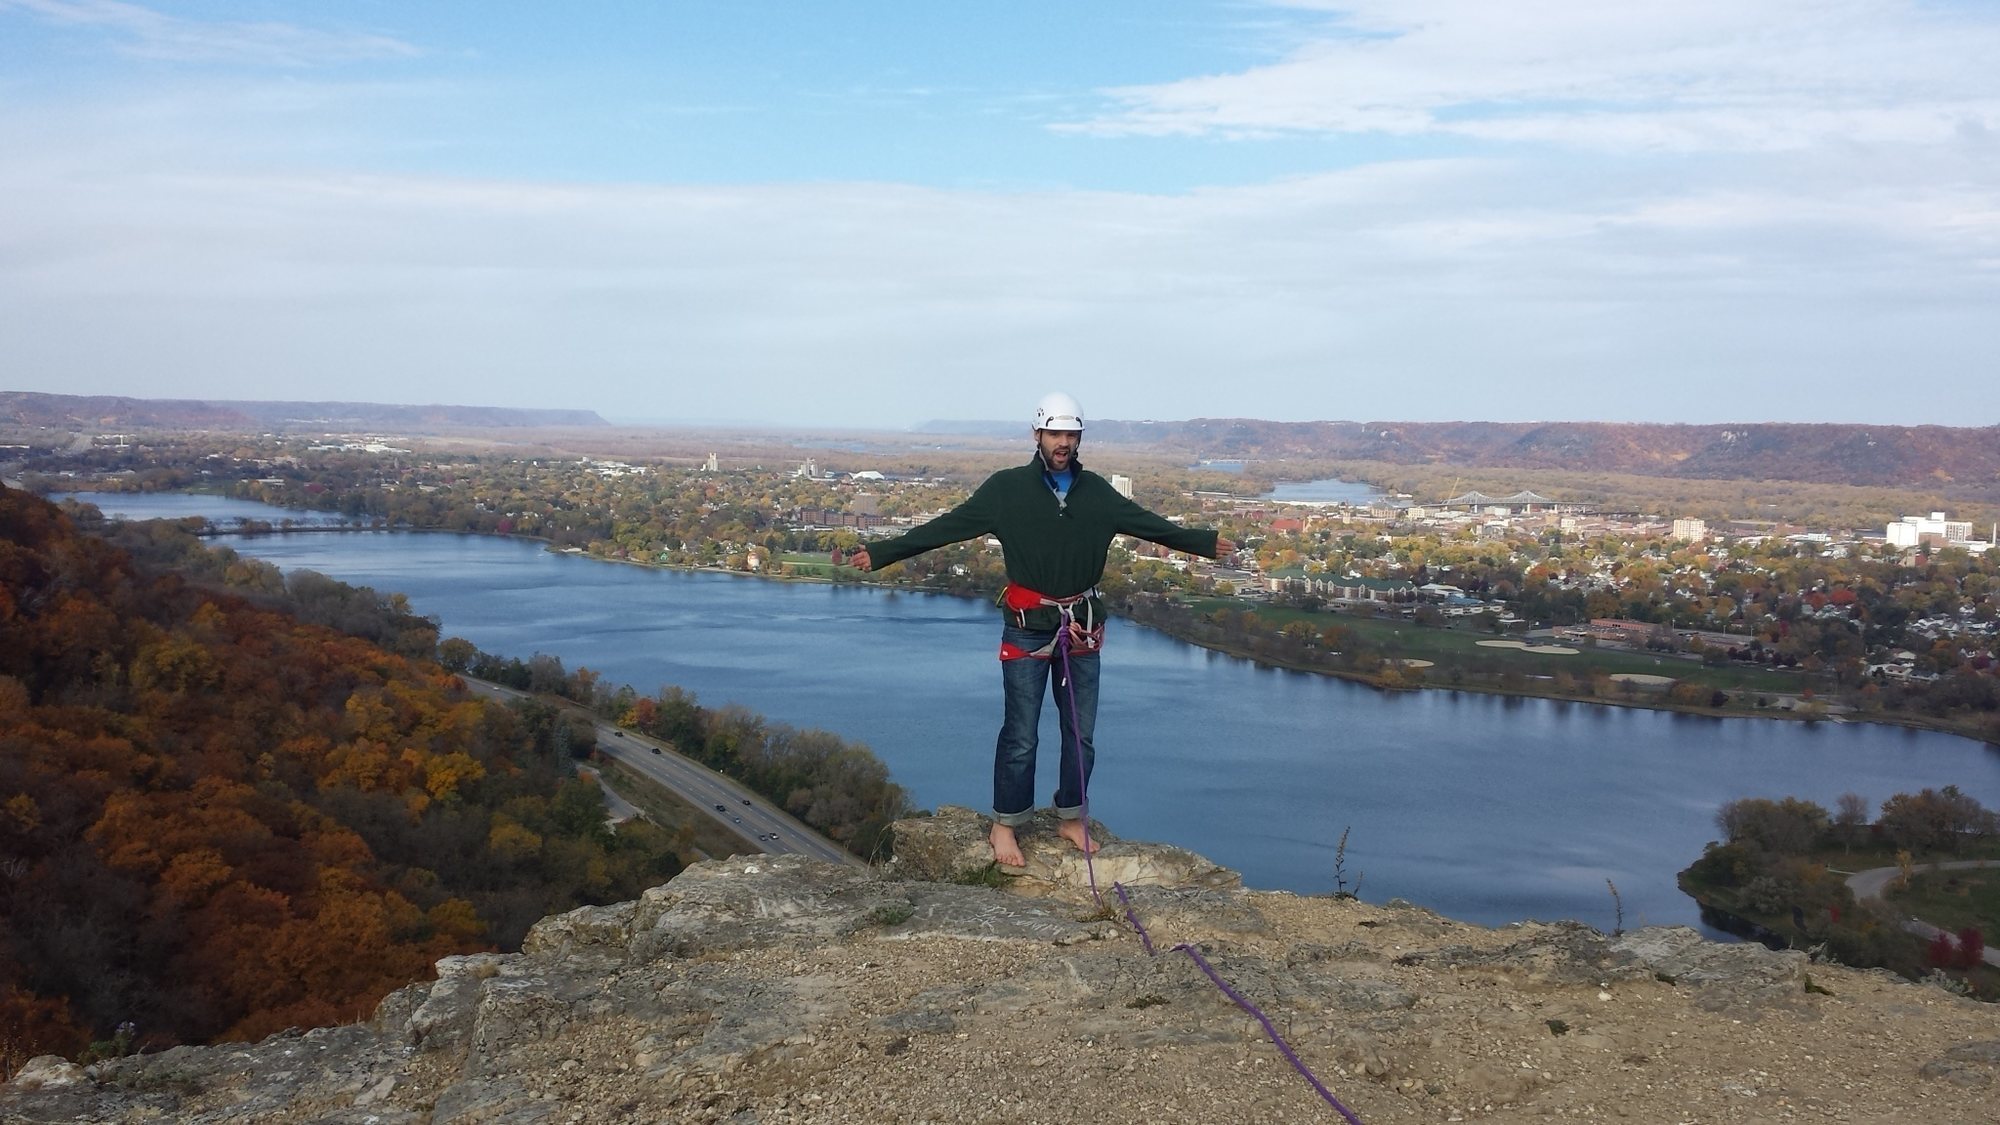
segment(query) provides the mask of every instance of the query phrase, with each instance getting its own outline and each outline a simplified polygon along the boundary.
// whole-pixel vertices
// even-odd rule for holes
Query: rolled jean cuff
[[[1032,807],[1018,812],[1010,813],[1005,813],[995,810],[993,815],[994,823],[1011,828],[1016,828],[1032,823],[1034,811]]]
[[[1072,807],[1066,808],[1058,806],[1053,809],[1059,820],[1070,821],[1081,820],[1083,810],[1082,805]]]

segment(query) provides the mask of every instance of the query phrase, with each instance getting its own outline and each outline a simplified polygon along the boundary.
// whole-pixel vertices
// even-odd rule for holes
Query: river
[[[1896,792],[1955,784],[1990,807],[2000,805],[2000,753],[1967,738],[1879,725],[1706,718],[1635,709],[1442,691],[1392,693],[1212,653],[1127,622],[1113,622],[1106,656],[1092,812],[1119,835],[1177,843],[1242,872],[1249,886],[1319,894],[1333,889],[1334,844],[1350,828],[1345,870],[1369,902],[1400,897],[1475,923],[1572,917],[1608,929],[1615,921],[1609,879],[1622,898],[1625,924],[1699,924],[1697,907],[1675,888],[1674,873],[1700,855],[1721,803],[1740,796],[1803,796],[1828,806],[1849,790],[1877,803]],[[783,582],[604,563],[515,540],[435,533],[284,534],[228,541],[245,554],[408,595],[413,606],[486,650],[524,657],[544,651],[649,692],[663,683],[684,686],[711,707],[732,701],[794,725],[822,727],[871,746],[920,805],[989,806],[991,745],[1000,714],[995,614],[978,601],[865,587]],[[283,511],[200,497],[110,497],[103,506],[140,516],[200,514],[283,518]],[[1053,789],[1053,708],[1045,718],[1042,793]]]
[[[1388,494],[1365,483],[1332,478],[1295,482],[1281,482],[1258,498],[1280,502],[1309,503],[1339,503],[1363,507],[1387,498]]]

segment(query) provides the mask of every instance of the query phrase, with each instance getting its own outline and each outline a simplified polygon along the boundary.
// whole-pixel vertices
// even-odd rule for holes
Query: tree
[[[1760,798],[1744,798],[1725,803],[1717,813],[1716,822],[1729,843],[1750,843],[1766,851],[1784,854],[1798,854],[1809,850],[1830,821],[1826,810],[1812,802],[1792,797],[1777,801]]]
[[[1838,797],[1832,823],[1842,838],[1844,846],[1849,850],[1868,822],[1869,802],[1858,793],[1848,792]]]
[[[73,1022],[67,1004],[61,1000],[35,996],[9,984],[0,987],[0,1083],[9,1082],[21,1064],[40,1054],[77,1055],[88,1043],[91,1037]]]
[[[597,780],[581,775],[563,783],[557,790],[551,804],[551,819],[566,835],[582,837],[600,835],[604,828],[605,813],[603,793]]]
[[[439,662],[446,670],[455,673],[461,673],[470,668],[478,650],[471,642],[459,637],[450,637],[441,642],[438,649]]]
[[[528,662],[529,679],[527,689],[537,694],[562,694],[568,686],[568,677],[560,658],[551,654],[534,653]]]
[[[1980,967],[1983,963],[1985,945],[1982,932],[1976,927],[1969,926],[1958,932],[1958,959],[1955,967],[1964,970],[1971,970]]]
[[[1991,834],[1994,830],[1994,814],[1983,808],[1977,800],[1959,791],[1956,786],[1947,786],[1940,790],[1925,789],[1916,794],[1897,794],[1884,802],[1879,820],[1882,831],[1899,846],[1915,851],[1958,850],[1971,836]]]
[[[1926,966],[1935,969],[1955,968],[1959,963],[1959,953],[1955,942],[1951,933],[1939,931],[1931,938],[1926,947]]]

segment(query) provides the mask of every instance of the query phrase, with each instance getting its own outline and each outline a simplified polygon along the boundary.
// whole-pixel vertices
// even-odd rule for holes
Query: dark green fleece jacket
[[[1149,511],[1115,491],[1107,481],[1074,461],[1075,475],[1066,500],[1061,503],[1048,482],[1039,452],[1025,465],[993,473],[963,504],[901,536],[867,544],[876,569],[942,546],[991,533],[1002,542],[1006,574],[1012,582],[1053,598],[1067,598],[1093,588],[1102,577],[1111,540],[1118,534],[1132,535],[1176,550],[1214,558],[1219,534],[1211,529],[1184,528]],[[1030,628],[1056,629],[1057,615],[1051,610],[1028,615]],[[1095,620],[1103,620],[1101,607],[1093,606]]]

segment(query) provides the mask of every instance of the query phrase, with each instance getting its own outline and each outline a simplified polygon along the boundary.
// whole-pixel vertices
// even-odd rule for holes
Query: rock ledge
[[[1077,897],[1067,857],[1036,848],[1012,892],[935,878],[984,874],[983,826],[965,809],[898,825],[900,859],[892,871],[870,872],[793,857],[744,857],[698,864],[634,902],[575,910],[538,923],[519,953],[445,958],[436,977],[386,997],[370,1023],[276,1036],[257,1044],[186,1048],[81,1067],[38,1059],[0,1093],[0,1121],[445,1125],[643,1121],[781,1123],[1332,1120],[1251,1023],[1181,955],[1148,956],[1124,924]],[[1992,1009],[1878,973],[1807,965],[1802,955],[1706,942],[1689,929],[1642,930],[1613,939],[1576,924],[1463,925],[1419,909],[1241,890],[1234,875],[1186,852],[1107,839],[1098,877],[1118,869],[1159,948],[1194,942],[1235,986],[1268,1012],[1306,1062],[1370,1125],[1461,1120],[1774,1121],[1796,1119],[1990,1121],[2000,1045]]]

